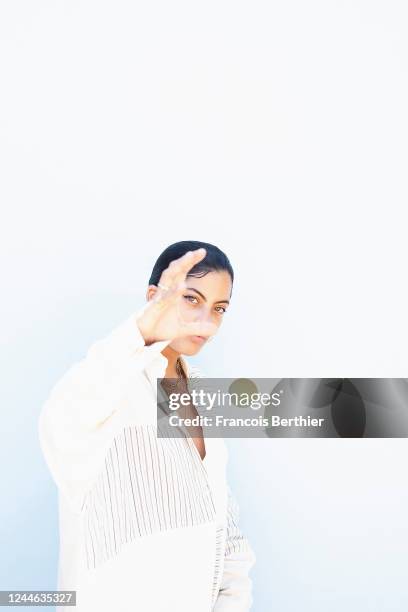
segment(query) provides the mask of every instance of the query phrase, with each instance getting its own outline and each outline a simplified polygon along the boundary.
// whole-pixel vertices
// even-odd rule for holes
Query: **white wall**
[[[347,1],[209,2],[67,2],[3,0],[0,10],[0,165],[2,297],[1,301],[3,428],[0,476],[6,501],[0,512],[8,554],[0,553],[2,588],[53,588],[56,554],[55,493],[39,453],[35,420],[51,383],[97,338],[140,303],[154,259],[165,246],[183,238],[214,242],[229,254],[237,275],[232,306],[220,335],[199,358],[209,374],[259,376],[407,376],[406,232],[402,209],[407,202],[408,80],[407,8],[404,2]],[[335,611],[399,612],[406,609],[407,595],[403,582],[407,548],[405,467],[408,454],[405,440],[231,440],[231,478],[241,505],[242,522],[257,551],[254,612]]]

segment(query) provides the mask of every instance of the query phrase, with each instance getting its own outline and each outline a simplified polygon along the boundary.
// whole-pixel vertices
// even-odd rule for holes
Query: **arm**
[[[185,278],[189,270],[205,256],[206,250],[201,248],[186,253],[181,257],[172,261],[162,272],[158,286],[149,287],[147,304],[139,311],[129,317],[106,337],[93,344],[88,351],[85,358],[73,365],[52,390],[41,411],[38,426],[40,442],[46,460],[55,481],[76,511],[81,512],[85,495],[103,465],[103,461],[116,433],[127,424],[135,423],[136,418],[144,422],[143,408],[151,399],[151,389],[142,373],[148,364],[175,338],[191,334],[204,335],[213,334],[216,330],[215,323],[181,320],[179,312],[179,304],[186,286]],[[135,391],[138,401],[135,407]]]
[[[145,307],[130,316],[113,330],[108,336],[92,344],[83,359],[72,366],[52,389],[41,411],[38,424],[40,444],[46,461],[56,483],[72,504],[76,511],[80,511],[84,496],[100,469],[107,451],[117,431],[135,416],[136,405],[126,400],[126,390],[139,379],[142,394],[144,384],[142,373],[144,369],[171,340],[160,340],[147,346],[136,321]]]
[[[220,589],[213,611],[214,612],[248,612],[253,602],[252,595],[252,581],[249,575],[249,571],[254,564],[256,559],[255,555],[248,541],[239,528],[239,508],[235,498],[232,493],[230,487],[228,488],[227,528],[224,567]]]

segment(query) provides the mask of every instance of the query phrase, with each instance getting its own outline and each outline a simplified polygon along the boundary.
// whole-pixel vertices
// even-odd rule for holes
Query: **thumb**
[[[207,322],[192,322],[190,323],[186,323],[183,328],[183,335],[198,335],[202,336],[207,337],[211,336],[215,334],[217,330],[217,326],[213,323]]]

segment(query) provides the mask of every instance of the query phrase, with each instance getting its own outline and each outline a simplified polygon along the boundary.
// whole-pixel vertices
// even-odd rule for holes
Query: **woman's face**
[[[181,297],[180,308],[180,316],[186,321],[191,322],[201,321],[214,323],[218,329],[222,322],[225,313],[229,306],[229,301],[231,296],[232,286],[231,278],[228,272],[224,271],[210,271],[201,277],[187,276],[186,283],[187,288]],[[181,354],[188,355],[196,355],[208,340],[208,339],[195,336],[187,336],[174,339],[169,345],[172,349]]]

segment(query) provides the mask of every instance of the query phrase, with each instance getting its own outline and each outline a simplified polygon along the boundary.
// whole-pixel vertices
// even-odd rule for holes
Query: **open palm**
[[[169,340],[190,335],[198,335],[208,337],[216,332],[217,327],[214,323],[206,322],[188,322],[183,319],[180,312],[180,303],[187,286],[186,279],[188,272],[200,261],[205,257],[206,251],[203,247],[186,253],[181,257],[172,261],[166,269],[162,272],[155,295],[147,304],[142,315],[137,322],[144,337],[151,341]]]

